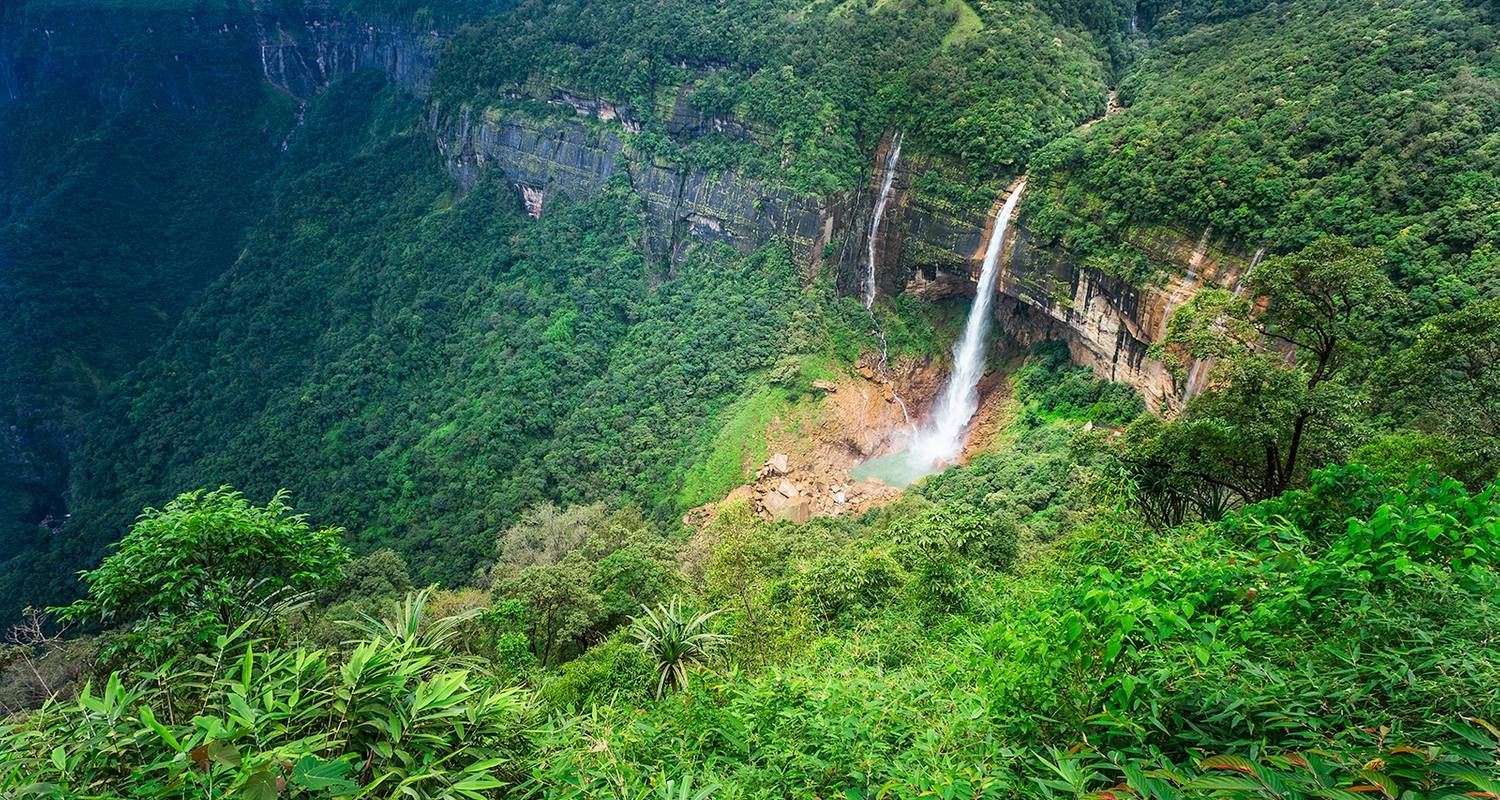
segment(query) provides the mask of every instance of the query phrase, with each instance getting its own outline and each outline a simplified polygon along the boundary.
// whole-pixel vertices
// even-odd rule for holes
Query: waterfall
[[[1024,179],[1018,183],[996,218],[984,255],[976,296],[970,309],[964,331],[953,348],[954,368],[936,406],[929,427],[920,434],[912,450],[914,456],[933,465],[956,457],[962,449],[964,431],[977,409],[979,402],[977,387],[984,369],[986,340],[991,321],[990,309],[995,290],[1008,222],[1025,188]]]
[[[1182,400],[1184,403],[1196,397],[1201,391],[1204,379],[1213,366],[1216,359],[1210,358],[1201,360],[1195,357],[1191,361]]]
[[[863,300],[866,310],[872,309],[877,294],[876,279],[877,256],[876,251],[878,236],[893,186],[896,165],[899,161],[901,149],[901,136],[898,132],[893,138],[884,162],[882,182],[872,214],[867,239],[867,256],[868,268],[863,290]]]
[[[896,389],[895,382],[889,377],[889,358],[887,337],[876,316],[873,307],[877,292],[876,282],[877,262],[876,244],[894,182],[895,168],[899,162],[901,147],[901,133],[893,134],[892,142],[884,160],[882,182],[872,214],[867,240],[867,275],[863,289],[863,301],[881,345],[881,350],[878,371],[890,390],[893,398],[899,406],[908,429],[915,435],[916,430],[910,416],[907,404]]]

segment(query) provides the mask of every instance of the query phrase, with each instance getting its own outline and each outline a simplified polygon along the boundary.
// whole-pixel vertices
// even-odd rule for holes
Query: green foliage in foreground
[[[694,616],[674,604],[639,617],[636,645],[623,627],[601,628],[595,645],[562,666],[513,671],[508,635],[533,601],[498,583],[491,599],[478,592],[416,593],[379,620],[355,621],[356,638],[329,650],[303,643],[340,605],[293,612],[259,641],[228,631],[206,650],[103,675],[90,691],[10,721],[0,734],[0,749],[9,753],[0,789],[57,796],[130,790],[147,797],[184,797],[278,786],[290,797],[629,797],[683,791],[702,797],[1076,797],[1387,798],[1492,797],[1500,742],[1500,660],[1492,644],[1500,612],[1500,484],[1476,492],[1426,469],[1395,476],[1355,464],[1316,471],[1308,485],[1220,520],[1154,531],[1136,515],[1106,430],[1022,418],[1012,446],[923,482],[895,505],[855,518],[769,524],[732,505],[678,552],[687,606],[721,611]],[[620,538],[630,516],[598,510],[546,512],[500,538],[503,564],[564,564],[570,542]],[[361,585],[400,584],[385,554],[353,571]],[[452,617],[428,609],[468,607]]]
[[[708,660],[714,652],[729,641],[728,637],[712,630],[710,624],[717,611],[694,613],[683,608],[680,598],[675,598],[668,604],[659,604],[655,609],[643,607],[643,615],[633,620],[633,631],[642,649],[656,664],[658,675],[655,695],[660,698],[670,689],[679,689],[688,686],[690,672]]]
[[[81,575],[89,595],[60,610],[60,619],[98,621],[130,631],[132,645],[159,656],[183,645],[182,638],[209,639],[226,632],[235,620],[279,593],[309,591],[330,584],[349,557],[341,528],[311,529],[304,516],[292,514],[285,493],[276,493],[265,507],[256,506],[227,487],[215,491],[186,493],[159,509],[147,509],[102,565]]]
[[[213,796],[330,798],[363,795],[415,798],[483,798],[512,783],[527,763],[532,709],[524,691],[500,686],[463,665],[403,618],[403,608],[396,615],[351,644],[346,656],[309,648],[280,648],[245,637],[243,627],[219,637],[208,654],[112,675],[100,686],[85,689],[74,702],[51,704],[6,730],[0,745],[7,755],[0,769],[0,790],[41,797],[74,797],[128,791],[132,797],[196,797]],[[404,608],[405,617],[419,613],[426,595],[417,595]]]
[[[1395,493],[1345,530],[1341,520],[1312,531],[1254,521],[1272,508],[1220,526],[1193,525],[1161,535],[1107,511],[1067,538],[1060,550],[1013,575],[990,573],[969,560],[958,610],[936,615],[915,571],[859,617],[812,624],[824,634],[763,668],[734,670],[641,712],[611,707],[552,727],[548,745],[566,756],[545,761],[541,781],[598,791],[688,764],[695,776],[722,784],[724,796],[1075,796],[1124,784],[1143,796],[1350,797],[1375,785],[1419,797],[1490,791],[1498,738],[1467,718],[1495,719],[1500,663],[1487,643],[1497,616],[1497,575],[1485,552],[1495,546],[1500,509],[1492,492],[1472,497],[1455,484],[1417,476],[1412,483],[1432,488],[1433,507]],[[751,535],[764,556],[756,571],[764,576],[877,547],[884,538],[876,522],[830,556],[807,555],[777,567],[780,534],[773,528]],[[747,607],[784,627],[798,616],[797,583],[769,580]],[[1441,529],[1452,541],[1440,548],[1394,543],[1385,556],[1369,556],[1370,538],[1384,541],[1395,516],[1411,531]],[[729,604],[739,630],[753,630],[754,618],[745,605]],[[1289,497],[1279,511],[1330,502],[1327,497]]]

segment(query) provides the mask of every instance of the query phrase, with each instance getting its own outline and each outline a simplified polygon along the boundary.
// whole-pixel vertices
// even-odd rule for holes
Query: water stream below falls
[[[954,367],[929,420],[916,433],[911,446],[904,450],[864,462],[852,471],[856,480],[875,478],[891,486],[902,487],[953,462],[961,453],[967,428],[979,405],[978,385],[984,370],[987,340],[992,319],[991,310],[1008,223],[1025,187],[1025,179],[1019,181],[997,215],[986,247],[975,297],[969,311],[964,331],[953,347]]]

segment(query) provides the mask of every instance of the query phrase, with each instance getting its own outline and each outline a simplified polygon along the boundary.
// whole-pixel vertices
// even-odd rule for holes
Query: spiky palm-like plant
[[[633,630],[640,645],[656,663],[659,675],[656,694],[659,699],[670,688],[681,688],[687,685],[689,670],[694,666],[703,664],[718,648],[729,642],[730,636],[709,630],[709,622],[721,612],[717,610],[689,616],[682,607],[681,598],[673,598],[667,605],[659,605],[654,609],[643,606],[644,616],[633,617]]]

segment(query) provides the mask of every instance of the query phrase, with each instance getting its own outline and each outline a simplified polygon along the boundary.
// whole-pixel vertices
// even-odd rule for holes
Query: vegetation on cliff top
[[[644,145],[673,149],[665,131],[679,90],[685,92],[696,114],[748,125],[748,144],[729,133],[708,135],[689,144],[683,158],[714,156],[713,167],[734,166],[777,178],[795,190],[816,194],[853,188],[868,169],[867,155],[882,133],[895,126],[928,152],[947,159],[971,181],[985,182],[1020,172],[1034,149],[1102,111],[1110,46],[1118,41],[1120,20],[1112,14],[1054,17],[1031,3],[979,4],[977,20],[987,35],[947,38],[964,16],[950,3],[857,3],[760,0],[725,3],[656,0],[561,3],[521,2],[509,13],[457,34],[435,80],[434,97],[450,110],[462,104],[504,103],[506,92],[561,91],[620,102],[643,123]]]
[[[1494,288],[1493,277],[1500,265],[1500,60],[1495,47],[1500,25],[1494,4],[1445,0],[1397,0],[1382,3],[1308,1],[1240,4],[1242,12],[1213,16],[1214,24],[1191,25],[1170,17],[1120,85],[1126,111],[1051,144],[1034,161],[1034,187],[1023,210],[1034,230],[1055,237],[1082,257],[1097,256],[1103,267],[1140,279],[1148,275],[1142,255],[1128,243],[1137,228],[1168,222],[1192,235],[1211,225],[1215,236],[1274,253],[1298,250],[1324,235],[1346,236],[1361,246],[1379,246],[1389,255],[1391,275],[1417,304],[1416,318],[1454,309]]]

